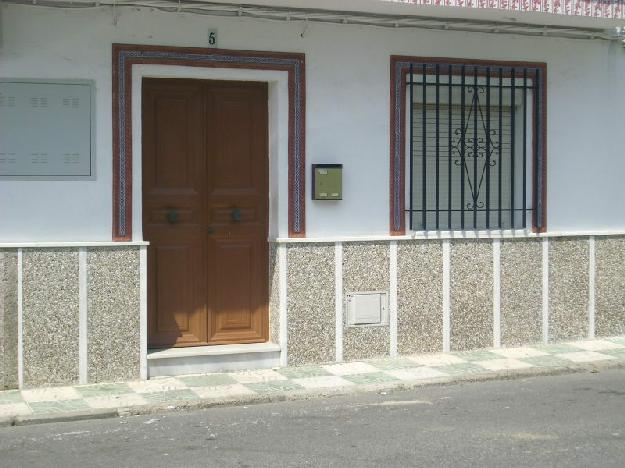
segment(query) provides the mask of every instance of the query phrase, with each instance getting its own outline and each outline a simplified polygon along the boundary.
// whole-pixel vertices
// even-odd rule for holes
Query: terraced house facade
[[[440,1],[436,0],[255,1],[250,4],[196,1],[4,0],[0,7],[0,389],[151,378],[155,376],[353,360],[404,354],[526,345],[625,334],[625,241],[623,115],[625,104],[625,0]]]

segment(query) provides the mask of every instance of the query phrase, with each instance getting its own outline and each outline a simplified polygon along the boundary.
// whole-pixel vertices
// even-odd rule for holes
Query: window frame
[[[442,57],[420,57],[391,55],[390,64],[390,214],[390,235],[406,235],[407,229],[406,203],[410,180],[406,178],[408,163],[407,159],[409,134],[407,125],[409,116],[408,97],[408,77],[411,64],[416,71],[425,64],[434,66],[438,64],[453,65],[452,74],[456,75],[462,65],[498,68],[535,68],[540,70],[537,117],[541,120],[538,126],[532,125],[532,141],[537,140],[537,144],[532,146],[528,155],[531,159],[531,170],[532,192],[534,194],[534,183],[538,183],[537,200],[532,195],[531,214],[531,232],[536,233],[546,232],[547,226],[546,200],[547,188],[547,86],[547,64],[543,62],[499,61],[476,59],[465,59]],[[476,230],[471,228],[463,230],[457,229],[449,232],[492,232],[504,231],[497,228],[491,228],[487,230]],[[410,233],[432,233],[447,232],[443,229],[438,230],[415,230]],[[521,230],[530,231],[529,226]],[[518,80],[521,76],[515,75]]]

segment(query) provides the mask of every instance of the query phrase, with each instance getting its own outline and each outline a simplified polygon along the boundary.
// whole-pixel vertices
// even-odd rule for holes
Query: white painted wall
[[[307,53],[307,183],[312,163],[344,163],[344,200],[339,202],[310,202],[307,184],[307,230],[309,236],[344,235],[384,235],[388,233],[389,195],[389,55],[394,54],[541,61],[548,62],[548,223],[550,231],[583,230],[625,230],[625,197],[622,187],[625,162],[623,155],[623,111],[625,104],[625,49],[604,42],[413,30],[397,30],[346,25],[309,24],[303,38],[303,24],[197,16],[121,8],[116,26],[110,9],[62,11],[36,7],[2,5],[1,21],[0,77],[93,79],[96,83],[97,153],[97,180],[81,182],[48,182],[0,181],[0,241],[107,241],[111,236],[111,42],[189,46],[205,46],[208,28],[218,28],[221,48],[300,52]],[[278,236],[286,236],[286,200],[280,196]],[[140,207],[140,199],[135,198],[133,206]]]

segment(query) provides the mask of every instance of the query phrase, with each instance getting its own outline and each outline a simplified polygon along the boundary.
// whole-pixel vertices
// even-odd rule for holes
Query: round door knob
[[[176,209],[169,209],[166,214],[167,221],[171,224],[176,224],[179,220],[179,211]]]
[[[234,207],[231,212],[231,217],[232,221],[236,222],[240,222],[241,220],[242,214],[241,216],[241,211],[238,207]]]

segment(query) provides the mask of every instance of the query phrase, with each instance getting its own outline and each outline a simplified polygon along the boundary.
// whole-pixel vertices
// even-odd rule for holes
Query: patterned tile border
[[[293,53],[250,51],[127,44],[112,44],[113,92],[113,241],[126,241],[132,239],[132,163],[133,157],[131,120],[132,66],[138,64],[155,64],[213,68],[223,68],[273,70],[286,71],[288,75],[289,111],[288,122],[288,173],[289,203],[288,216],[290,237],[305,237],[305,58],[303,54]]]
[[[384,0],[392,2],[419,5],[457,7],[473,9],[493,9],[517,12],[538,12],[571,16],[602,18],[625,18],[625,0],[528,0],[524,1],[514,0]]]
[[[474,60],[455,58],[435,58],[392,55],[390,59],[390,125],[391,129],[390,156],[390,235],[402,235],[406,234],[405,215],[405,184],[406,180],[405,167],[406,138],[405,134],[406,122],[406,84],[410,69],[417,73],[433,75],[439,68],[441,73],[459,74],[465,65],[480,67],[483,73],[485,68],[500,69],[505,76],[515,76],[515,68],[525,67],[533,70],[537,87],[538,107],[536,112],[537,126],[540,130],[537,134],[536,154],[531,155],[536,176],[535,189],[538,196],[535,203],[532,220],[532,227],[535,232],[546,232],[546,181],[547,147],[546,143],[547,71],[547,63],[529,62],[517,62]]]
[[[0,418],[49,415],[99,409],[137,409],[154,404],[158,407],[184,405],[195,402],[215,402],[258,397],[287,395],[292,392],[302,393],[339,391],[343,389],[370,389],[385,385],[392,386],[431,380],[471,378],[476,375],[495,375],[500,372],[534,369],[565,368],[588,363],[625,363],[625,337],[612,337],[602,339],[529,347],[486,349],[464,352],[417,355],[333,364],[208,374],[156,378],[152,380],[30,389],[21,391],[13,390],[0,392]]]

